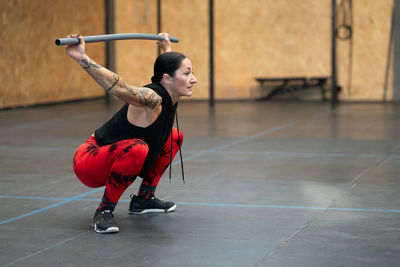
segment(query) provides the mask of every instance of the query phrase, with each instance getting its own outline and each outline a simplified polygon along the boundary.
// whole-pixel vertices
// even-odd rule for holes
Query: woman
[[[132,197],[129,208],[129,212],[135,214],[150,212],[172,212],[177,206],[172,202],[165,202],[157,199],[154,195],[158,182],[182,144],[183,137],[181,132],[173,127],[174,119],[178,100],[183,96],[191,96],[193,86],[197,81],[193,74],[191,61],[181,53],[171,52],[171,44],[167,34],[163,33],[165,40],[159,42],[159,46],[164,53],[157,58],[154,64],[154,75],[151,79],[152,83],[143,87],[138,87],[127,84],[120,76],[97,64],[85,52],[85,43],[83,37],[73,34],[68,36],[72,38],[76,37],[80,40],[79,44],[66,46],[66,53],[84,68],[95,81],[110,93],[126,103],[112,118],[101,127],[97,129],[91,137],[77,149],[74,155],[73,162],[74,171],[82,183],[90,187],[98,187],[105,186],[104,194],[100,204],[95,213],[93,221],[94,230],[98,233],[114,233],[120,231],[114,221],[113,212],[121,196],[128,186],[140,175],[143,179],[137,195]]]

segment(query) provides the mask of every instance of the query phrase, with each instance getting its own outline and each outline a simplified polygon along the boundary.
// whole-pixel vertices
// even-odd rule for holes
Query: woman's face
[[[193,70],[191,60],[190,62],[189,58],[186,58],[182,60],[180,68],[176,70],[174,77],[170,77],[172,78],[172,82],[171,86],[176,94],[180,97],[181,96],[191,96],[192,94],[192,88],[195,83],[197,83],[197,81],[193,74]]]

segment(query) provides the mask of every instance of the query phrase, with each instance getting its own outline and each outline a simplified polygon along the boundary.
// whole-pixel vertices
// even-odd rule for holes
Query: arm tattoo
[[[161,103],[161,97],[153,91],[151,92],[149,88],[143,87],[133,87],[133,89],[129,87],[124,83],[124,86],[127,91],[138,98],[138,102],[143,105],[147,106],[151,109],[153,109],[158,105]]]
[[[111,87],[107,89],[106,89],[108,93],[116,84],[117,84],[120,79],[120,77],[119,76],[115,74],[114,76],[113,74],[113,76],[115,80],[115,81]]]
[[[82,62],[87,66],[83,66],[84,69],[88,69],[92,66],[96,68],[101,68],[101,66],[96,63],[92,63],[92,59],[91,58],[89,62],[86,58],[82,58],[84,59],[81,59],[81,63]]]

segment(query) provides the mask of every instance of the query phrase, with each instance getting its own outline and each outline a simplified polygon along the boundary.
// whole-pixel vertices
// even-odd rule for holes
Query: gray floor
[[[129,195],[137,191],[138,181],[123,195],[115,213],[121,232],[113,235],[98,235],[91,230],[91,219],[104,189],[87,188],[76,179],[71,166],[72,156],[76,147],[86,140],[93,130],[112,115],[120,104],[114,103],[108,108],[102,100],[23,109],[0,111],[0,206],[0,266],[7,266],[278,266],[400,266],[400,106],[391,104],[343,104],[332,114],[327,103],[271,102],[231,102],[217,103],[214,110],[209,109],[206,102],[186,102],[179,104],[180,125],[185,137],[183,151],[187,184],[181,182],[179,161],[174,162],[172,182],[165,175],[158,188],[157,197],[174,201],[179,205],[174,213],[136,216],[127,214]]]

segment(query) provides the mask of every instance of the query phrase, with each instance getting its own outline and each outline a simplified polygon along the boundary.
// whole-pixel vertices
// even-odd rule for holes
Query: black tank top
[[[149,148],[149,151],[139,176],[145,177],[151,167],[155,162],[163,147],[171,133],[174,121],[177,104],[173,106],[171,98],[166,89],[159,83],[154,83],[144,86],[154,90],[159,95],[162,97],[162,111],[156,120],[149,126],[145,128],[133,125],[127,120],[127,113],[129,104],[125,104],[114,116],[101,127],[96,130],[94,136],[95,139],[100,146],[108,145],[122,140],[131,139],[140,139],[146,142]]]

